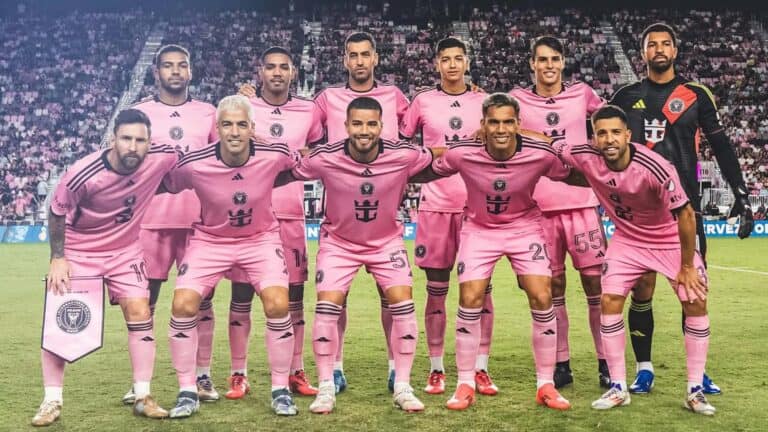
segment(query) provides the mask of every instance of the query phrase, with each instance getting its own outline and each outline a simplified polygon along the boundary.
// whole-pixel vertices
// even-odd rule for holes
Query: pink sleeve
[[[570,175],[571,169],[570,167],[566,166],[562,160],[556,156],[551,154],[552,153],[547,152],[547,158],[550,162],[548,170],[544,175],[549,178],[556,181],[562,180],[566,178]]]
[[[442,156],[434,160],[432,164],[432,168],[436,174],[445,177],[452,175],[458,172],[458,170],[456,166],[458,161],[457,158],[459,150],[450,148],[442,154]]]
[[[186,180],[188,168],[188,165],[180,167],[176,166],[164,176],[162,184],[167,191],[171,193],[178,193],[186,189],[190,189],[191,187]]]
[[[219,139],[216,120],[216,113],[214,110],[212,117],[211,125],[211,129],[209,133],[208,142],[211,143],[218,141]]]
[[[309,156],[303,157],[292,167],[292,173],[295,178],[301,180],[311,180],[320,178],[319,171],[315,168],[320,161],[320,157],[316,156],[314,157]]]
[[[406,96],[398,89],[396,93],[397,115],[398,119],[398,123],[401,127],[404,117],[409,107],[409,102]]]
[[[313,104],[313,110],[312,123],[309,130],[307,135],[306,144],[311,147],[313,145],[323,140],[324,134],[323,126],[324,122],[323,115],[325,114],[317,108],[317,104]]]
[[[420,100],[417,96],[413,101],[405,113],[400,124],[400,135],[406,139],[412,139],[420,125]]]
[[[553,143],[552,146],[561,162],[565,164],[579,169],[578,164],[571,153],[572,147],[565,142],[565,140],[559,140]]]
[[[587,114],[590,115],[596,111],[606,103],[604,99],[599,96],[591,86],[585,84],[585,97],[587,109]]]
[[[77,207],[80,201],[86,192],[86,185],[82,184],[76,191],[71,191],[67,185],[73,177],[73,173],[68,172],[61,180],[56,189],[50,204],[50,208],[52,213],[58,216],[66,216],[67,213]]]
[[[412,156],[412,160],[409,169],[409,177],[410,177],[418,173],[430,165],[433,161],[433,156],[431,151],[424,147],[419,148],[414,150],[415,155]]]
[[[668,171],[670,174],[669,178],[662,184],[659,184],[657,180],[653,178],[654,185],[658,185],[659,191],[662,201],[670,211],[674,211],[683,207],[689,202],[689,200],[683,188],[678,175],[675,169],[671,167]]]
[[[314,121],[318,121],[320,123],[320,127],[323,128],[326,126],[327,118],[327,96],[325,91],[321,91],[314,99],[315,105],[313,117]]]

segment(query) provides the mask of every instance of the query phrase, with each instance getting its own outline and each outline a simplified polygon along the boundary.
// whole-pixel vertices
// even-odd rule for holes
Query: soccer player
[[[414,394],[409,382],[418,336],[418,330],[412,294],[412,277],[407,254],[402,237],[402,224],[395,218],[409,178],[430,165],[433,154],[428,150],[402,142],[397,143],[381,138],[384,114],[380,103],[369,97],[358,97],[348,105],[346,125],[349,139],[318,147],[295,168],[285,174],[286,181],[320,179],[325,187],[327,208],[320,234],[320,246],[317,257],[316,276],[317,303],[312,338],[319,379],[319,392],[309,409],[315,413],[330,413],[335,405],[334,360],[340,339],[337,327],[352,280],[361,266],[371,273],[388,300],[393,322],[389,338],[395,364],[394,405],[407,412],[423,411],[424,406]]]
[[[702,379],[708,351],[710,329],[706,306],[707,288],[707,273],[702,259],[695,249],[696,230],[695,213],[674,167],[659,154],[641,145],[630,142],[631,135],[626,114],[617,106],[604,106],[592,116],[595,145],[556,146],[564,162],[582,172],[616,226],[616,232],[607,251],[602,273],[601,331],[611,379],[611,388],[591,405],[596,409],[607,409],[630,404],[630,398],[626,383],[625,353],[626,337],[623,316],[623,308],[627,295],[638,280],[649,272],[659,272],[668,278],[680,301],[685,314],[685,346],[687,357],[688,381],[686,407],[697,414],[713,415],[716,409],[708,403],[703,393]]]
[[[216,139],[215,110],[213,105],[190,98],[188,90],[192,76],[190,54],[185,48],[177,45],[165,45],[158,50],[155,56],[153,69],[157,90],[156,95],[141,101],[133,106],[148,115],[154,127],[153,141],[157,143],[169,145],[185,152],[199,149]],[[148,265],[148,272],[150,296],[150,308],[153,313],[161,285],[167,279],[169,271],[174,262],[178,266],[182,261],[189,238],[192,232],[192,224],[199,219],[200,209],[199,200],[193,191],[186,191],[175,195],[161,194],[155,197],[141,225],[140,240]],[[200,337],[198,357],[197,384],[200,400],[214,401],[220,398],[212,383],[210,369],[214,323],[214,316],[210,301],[205,301],[201,307],[198,330]],[[134,395],[132,389],[123,398],[123,403],[133,404]]]
[[[741,218],[738,234],[740,238],[749,237],[753,226],[753,217],[748,198],[748,193],[737,158],[721,123],[713,95],[706,87],[676,74],[674,64],[677,54],[677,39],[674,29],[667,24],[655,23],[646,28],[641,35],[641,51],[648,70],[647,78],[619,89],[610,102],[620,107],[627,113],[629,127],[634,137],[672,163],[681,179],[683,187],[696,214],[697,248],[706,262],[706,241],[701,213],[701,201],[696,169],[700,131],[704,134],[712,149],[721,171],[733,191],[736,200],[731,214]],[[651,361],[651,346],[654,327],[651,298],[655,287],[655,274],[642,279],[638,287],[633,290],[628,318],[631,338],[637,364],[637,376],[629,391],[635,393],[649,393],[654,384],[654,370]],[[705,373],[703,380],[704,394],[720,394],[720,390]]]
[[[568,337],[569,323],[565,297],[566,282],[565,269],[565,255],[569,254],[575,267],[579,272],[588,306],[589,324],[598,359],[598,378],[601,386],[608,387],[610,383],[600,336],[600,271],[606,245],[602,224],[597,209],[598,202],[591,189],[571,186],[542,177],[537,185],[533,196],[543,214],[544,231],[547,239],[552,268],[552,300],[558,328],[557,347],[557,361],[554,378],[556,389],[574,382],[571,370]],[[534,73],[535,83],[531,88],[514,88],[509,94],[518,100],[521,106],[521,126],[554,138],[561,138],[571,142],[587,142],[587,118],[605,102],[584,82],[563,83],[562,72],[565,63],[563,46],[560,40],[551,36],[542,36],[532,43],[530,66]]]
[[[295,151],[322,139],[323,135],[321,124],[313,119],[314,105],[312,101],[289,94],[291,81],[295,78],[296,71],[288,51],[280,47],[270,47],[262,53],[259,71],[261,85],[250,100],[253,107],[255,134],[271,142],[287,143],[289,150]],[[293,183],[273,190],[272,205],[278,220],[283,247],[289,274],[289,307],[294,333],[294,346],[289,380],[291,392],[303,395],[316,395],[317,391],[306,378],[303,361],[304,329],[304,309],[303,305],[304,283],[307,279],[307,257],[303,202],[303,184]],[[229,379],[230,389],[225,396],[231,399],[241,399],[249,390],[246,366],[248,339],[251,324],[250,313],[254,290],[248,282],[247,275],[238,269],[231,275],[233,295],[230,307],[229,332],[232,363],[232,371]]]
[[[217,106],[217,125],[220,141],[184,155],[163,185],[170,193],[193,188],[201,202],[201,222],[195,225],[195,231],[180,267],[175,289],[168,335],[172,360],[180,386],[176,405],[169,413],[172,418],[188,417],[200,408],[195,377],[195,365],[198,340],[198,316],[200,304],[225,273],[236,267],[242,268],[261,300],[266,318],[266,343],[272,378],[272,408],[277,415],[297,415],[297,409],[290,395],[288,378],[294,344],[291,320],[288,310],[288,276],[278,224],[271,205],[273,183],[278,173],[296,164],[285,144],[260,145],[252,141],[254,111],[247,98],[238,95],[225,97]]]
[[[152,418],[165,418],[169,413],[157,405],[150,392],[156,348],[148,299],[146,267],[139,241],[140,222],[163,178],[173,167],[178,159],[176,151],[168,145],[150,146],[150,121],[144,113],[133,108],[119,112],[115,119],[110,149],[93,153],[74,163],[62,178],[52,198],[49,216],[49,229],[51,256],[46,288],[54,295],[70,290],[70,277],[100,275],[104,277],[112,304],[120,304],[128,331],[128,350],[133,370],[134,413]],[[37,413],[32,420],[33,426],[47,426],[57,420],[61,413],[65,360],[48,351],[42,350],[42,367],[45,397]]]
[[[416,234],[415,263],[427,273],[427,300],[425,310],[425,329],[431,367],[425,392],[432,394],[442,394],[445,390],[445,369],[443,363],[446,323],[446,298],[449,286],[450,272],[454,264],[459,245],[459,235],[466,199],[466,189],[460,176],[452,176],[422,185],[419,203],[419,221]],[[457,38],[449,37],[438,42],[435,51],[435,68],[440,74],[440,83],[434,88],[420,92],[414,98],[403,120],[401,135],[412,138],[420,129],[424,146],[428,148],[440,147],[444,149],[447,144],[469,138],[478,129],[482,115],[482,104],[485,94],[471,91],[464,79],[469,63],[465,44]],[[493,304],[489,284],[481,312],[481,342],[476,364],[475,382],[479,393],[493,395],[498,392],[487,371],[493,325]]]
[[[504,255],[509,259],[517,276],[519,286],[526,292],[532,316],[532,340],[537,376],[536,402],[552,409],[567,410],[571,405],[554,387],[553,378],[556,356],[557,329],[550,290],[551,271],[541,219],[541,213],[532,197],[534,187],[541,176],[571,181],[571,170],[559,161],[549,143],[532,136],[520,134],[518,101],[506,94],[496,93],[487,97],[482,104],[481,134],[486,143],[466,140],[450,145],[448,150],[431,165],[435,175],[444,176],[460,174],[466,186],[468,199],[459,245],[457,272],[460,285],[460,301],[456,324],[456,357],[458,379],[456,391],[446,404],[449,410],[466,410],[475,400],[475,364],[481,337],[480,319],[486,287],[489,283],[496,262]]]

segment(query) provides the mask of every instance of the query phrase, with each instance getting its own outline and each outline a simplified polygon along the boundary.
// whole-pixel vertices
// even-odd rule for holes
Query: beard
[[[649,61],[648,64],[649,69],[656,73],[663,73],[668,71],[672,67],[673,63],[671,59],[666,60],[662,62]]]

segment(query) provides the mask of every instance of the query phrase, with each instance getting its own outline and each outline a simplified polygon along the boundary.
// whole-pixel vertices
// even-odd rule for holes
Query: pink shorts
[[[546,237],[553,275],[558,276],[564,274],[566,252],[571,256],[574,267],[578,270],[584,270],[584,274],[595,276],[599,276],[606,250],[606,241],[602,223],[600,219],[596,208],[583,208],[571,210],[543,213],[543,226]]]
[[[64,255],[69,263],[71,276],[103,276],[107,287],[111,305],[118,304],[120,299],[129,298],[149,298],[147,268],[141,247],[130,247],[108,255],[66,250]]]
[[[176,228],[174,229],[141,229],[139,235],[140,244],[144,252],[145,259],[148,264],[148,278],[166,281],[171,267],[174,262],[178,265],[182,262],[189,239],[193,233],[193,229]]]
[[[406,249],[403,240],[397,237],[379,250],[371,253],[356,253],[350,252],[329,238],[325,238],[320,244],[316,264],[316,291],[341,291],[348,292],[351,284],[360,267],[364,266],[367,272],[372,274],[377,284],[385,291],[391,287],[398,286],[412,286],[412,274]]]
[[[475,280],[487,279],[491,277],[496,263],[503,255],[509,259],[515,273],[519,276],[526,275],[538,275],[551,276],[550,264],[544,233],[538,225],[530,230],[523,232],[512,232],[501,229],[462,231],[458,256],[457,274],[460,283]]]
[[[308,280],[308,265],[306,245],[305,221],[301,220],[279,219],[280,232],[280,236],[283,247],[283,252],[288,270],[289,284],[301,284]],[[235,283],[248,283],[248,277],[246,273],[238,267],[233,269],[224,276]]]
[[[463,213],[449,213],[426,211],[420,211],[418,215],[419,221],[417,225],[415,253],[415,262],[420,268],[441,269],[449,269],[453,268],[458,250]]]
[[[657,272],[666,276],[681,301],[687,301],[687,296],[683,285],[678,286],[674,281],[680,269],[681,255],[681,249],[651,249],[632,246],[617,242],[613,242],[608,249],[603,267],[603,273],[601,279],[602,293],[618,295],[626,297],[640,277],[649,272]],[[708,277],[701,255],[697,251],[694,257],[694,266],[705,284],[708,285]]]
[[[185,258],[179,269],[179,274],[176,281],[176,289],[194,289],[205,298],[225,274],[235,267],[241,268],[245,273],[248,282],[253,286],[257,293],[264,288],[274,286],[288,287],[288,273],[278,232],[261,234],[258,238],[244,239],[238,242],[229,244],[215,243],[191,237]]]

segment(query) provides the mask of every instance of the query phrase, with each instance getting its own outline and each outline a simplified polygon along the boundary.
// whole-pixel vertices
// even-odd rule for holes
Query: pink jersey
[[[66,216],[66,249],[80,252],[101,253],[111,252],[137,244],[139,239],[140,223],[165,175],[171,171],[178,159],[178,154],[173,147],[165,145],[152,145],[143,162],[134,173],[125,175],[115,172],[107,158],[108,150],[93,153],[74,163],[60,181],[51,201],[51,213],[60,216]]]
[[[380,141],[378,157],[370,163],[358,163],[349,154],[346,140],[316,148],[309,156],[302,159],[300,163],[293,171],[294,177],[306,180],[321,179],[326,190],[326,210],[323,228],[331,237],[342,242],[347,249],[363,253],[380,248],[394,238],[402,235],[402,224],[395,219],[409,178],[431,164],[432,158],[431,151],[403,142]]]
[[[553,137],[563,137],[567,142],[578,143],[587,142],[587,125],[588,117],[605,103],[590,86],[582,82],[565,83],[561,92],[552,97],[543,97],[536,94],[535,87],[513,89],[509,94],[520,102],[521,127]],[[592,207],[598,206],[598,202],[594,194],[590,189],[572,186],[542,177],[534,192],[534,198],[542,211],[556,211]]]
[[[602,155],[592,146],[587,144],[574,146],[558,143],[556,148],[563,161],[583,173],[603,206],[616,226],[616,232],[611,241],[646,248],[679,248],[678,227],[673,215],[674,210],[684,207],[689,201],[674,167],[660,155],[642,145],[630,144],[631,162],[624,171],[613,171],[605,163]]]
[[[439,158],[435,160],[432,166],[434,171],[439,175],[446,176],[459,173],[465,182],[468,194],[466,218],[462,230],[482,229],[507,229],[522,230],[540,228],[541,213],[532,196],[534,187],[542,175],[557,180],[565,179],[570,173],[570,168],[563,165],[549,143],[521,135],[517,135],[517,150],[509,159],[502,161],[493,159],[487,151],[483,143],[472,141],[465,141],[454,144]]]
[[[346,83],[326,88],[317,94],[314,99],[318,112],[316,117],[326,129],[327,140],[329,144],[344,140],[349,137],[344,124],[346,120],[346,111],[350,102],[359,97],[366,96],[376,99],[382,106],[382,117],[383,127],[380,138],[396,142],[399,138],[399,130],[402,119],[408,107],[408,100],[399,88],[393,85],[375,82],[370,90],[363,92],[352,90]]]
[[[238,167],[227,166],[221,158],[220,143],[218,142],[204,148],[184,155],[164,183],[167,190],[172,193],[187,189],[193,189],[201,201],[201,222],[195,225],[195,236],[211,242],[228,243],[236,242],[242,238],[255,236],[265,232],[278,231],[278,224],[271,205],[271,198],[274,182],[279,172],[292,168],[296,163],[297,156],[289,152],[285,144],[262,145],[251,142],[251,154],[246,163]]]
[[[444,147],[450,143],[468,139],[479,129],[482,116],[482,102],[487,95],[479,92],[472,92],[468,86],[464,93],[457,95],[447,94],[439,85],[435,88],[418,93],[414,98],[403,120],[401,135],[411,138],[421,128],[424,147]],[[453,176],[421,185],[419,209],[433,212],[462,213],[466,204],[466,189],[460,176]]]
[[[140,110],[148,116],[151,122],[151,137],[153,142],[172,146],[184,153],[202,148],[217,139],[216,124],[216,109],[213,105],[190,98],[184,103],[180,105],[168,105],[160,101],[158,97],[151,97],[139,102],[132,107]],[[193,192],[189,191],[177,195],[165,194],[158,195],[152,202],[149,210],[142,221],[142,228],[151,229],[190,228],[194,222],[199,221],[200,209],[199,201]]]
[[[287,143],[289,151],[296,151],[322,139],[323,135],[322,124],[312,117],[316,114],[313,101],[290,95],[287,102],[279,106],[273,105],[263,99],[257,90],[257,96],[250,99],[254,112],[255,134],[273,143]],[[304,220],[304,191],[302,182],[294,182],[273,190],[272,205],[276,215],[280,219]]]

